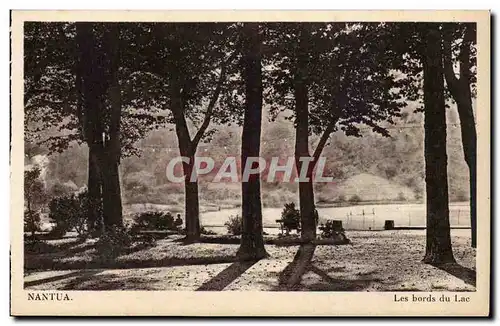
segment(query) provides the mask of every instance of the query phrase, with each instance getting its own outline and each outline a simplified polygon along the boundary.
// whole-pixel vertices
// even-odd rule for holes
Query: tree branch
[[[226,79],[227,67],[232,60],[233,60],[237,53],[235,50],[232,55],[226,60],[222,64],[221,69],[221,73],[214,92],[211,98],[207,108],[203,122],[192,141],[193,148],[196,148],[207,129],[211,121],[212,116],[215,105],[219,98],[225,79]]]
[[[34,103],[30,102],[25,105],[25,111],[32,110],[32,109],[41,107],[46,106],[62,106],[66,104],[67,102],[67,100],[55,101],[43,99],[39,99]],[[35,99],[31,100],[34,101],[34,100]]]
[[[457,78],[453,69],[452,57],[451,42],[450,36],[448,31],[448,33],[444,33],[443,42],[443,59],[444,73],[445,79],[449,89],[453,96],[455,98],[459,91],[459,79]]]
[[[313,157],[313,166],[315,165],[319,158],[332,132],[334,131],[338,118],[335,118],[335,119],[331,121],[323,133],[317,146],[314,152]]]
[[[475,34],[474,30],[470,24],[466,24],[465,29],[464,38],[461,45],[460,50],[459,58],[460,66],[460,79],[462,79],[466,85],[470,85],[470,45],[474,42]]]

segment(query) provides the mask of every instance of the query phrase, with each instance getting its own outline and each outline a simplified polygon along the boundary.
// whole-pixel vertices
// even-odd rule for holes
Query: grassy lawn
[[[25,288],[36,290],[48,289],[71,290],[250,290],[272,291],[279,290],[278,275],[293,259],[297,246],[266,245],[270,258],[247,264],[235,262],[234,257],[239,245],[206,243],[185,245],[177,241],[178,235],[157,241],[153,248],[132,247],[130,251],[119,256],[112,262],[99,260],[91,239],[81,243],[74,239],[68,239],[47,241],[46,247],[38,251],[25,254]],[[452,230],[453,249],[458,264],[436,267],[422,263],[425,241],[425,231],[398,231],[377,232],[361,231],[346,232],[353,244],[338,246],[318,246],[313,261],[314,268],[304,276],[300,290],[309,291],[475,291],[475,250],[470,247],[469,230]]]

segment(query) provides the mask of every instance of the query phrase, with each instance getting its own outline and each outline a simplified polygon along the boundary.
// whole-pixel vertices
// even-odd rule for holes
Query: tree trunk
[[[476,188],[476,177],[477,173],[476,164],[474,160],[474,165],[469,167],[470,181],[470,193],[471,227],[471,246],[476,249],[477,243],[477,226],[476,203],[476,193],[477,195]]]
[[[455,99],[460,120],[462,144],[464,153],[464,157],[469,169],[469,177],[470,197],[469,201],[470,207],[471,237],[471,243],[472,247],[476,248],[477,240],[476,204],[476,151],[477,137],[476,130],[469,85],[464,85],[461,92]]]
[[[424,33],[425,43],[423,57],[424,83],[424,95],[425,117],[424,123],[425,133],[425,157],[427,209],[426,244],[425,263],[436,264],[454,262],[451,244],[449,216],[446,141],[446,119],[441,42],[441,35],[437,24],[429,24]]]
[[[105,150],[102,152],[103,156],[101,162],[106,166],[103,170],[105,178],[103,180],[103,209],[104,223],[106,228],[114,226],[123,227],[122,206],[119,171],[119,165],[121,153],[120,138],[121,100],[121,95],[118,72],[119,74],[120,55],[118,46],[119,42],[119,25],[113,24],[110,28],[107,34],[107,51],[111,61],[109,74],[110,82],[108,91],[109,95],[111,109],[111,113],[108,131],[109,139],[105,143]]]
[[[316,247],[312,242],[316,237],[315,206],[312,179],[313,163],[306,160],[310,159],[313,160],[309,153],[309,129],[308,86],[307,82],[308,78],[308,70],[307,53],[303,48],[308,40],[300,39],[299,45],[294,82],[295,112],[296,129],[295,146],[295,158],[298,177],[306,177],[308,180],[299,180],[299,194],[301,222],[301,237],[304,242],[300,247],[293,260],[282,273],[283,277],[281,278],[280,283],[285,284],[287,288],[295,288],[300,284],[303,274],[309,270],[312,258]],[[302,168],[303,164],[308,164],[305,175],[301,175]]]
[[[101,161],[102,166],[105,167],[102,174],[103,180],[102,184],[103,204],[103,219],[105,230],[108,230],[113,227],[123,227],[121,194],[120,187],[119,176],[118,161],[111,159],[104,151]]]
[[[258,23],[246,23],[244,27],[245,39],[245,53],[243,58],[245,83],[245,109],[242,136],[241,159],[242,167],[245,167],[249,157],[260,157],[260,151],[261,123],[262,115],[262,86],[261,55],[260,51],[261,43]],[[240,259],[245,260],[256,260],[268,256],[264,246],[263,234],[260,174],[251,174],[247,182],[242,182],[242,231],[241,244],[237,254]]]
[[[102,168],[100,163],[103,146],[103,119],[104,101],[105,93],[108,87],[106,75],[99,48],[93,32],[94,24],[86,22],[81,22],[76,24],[76,38],[78,46],[78,59],[77,74],[80,99],[79,117],[85,139],[89,147],[88,186],[89,195],[88,208],[90,229],[95,229],[100,228],[100,206],[102,203]]]
[[[200,236],[199,208],[198,182],[192,182],[188,179],[185,179],[185,212],[186,234],[186,242],[195,242],[199,240]],[[191,172],[194,167],[194,163],[190,163],[192,164],[187,165],[187,170],[183,171],[186,175],[190,176]],[[189,162],[193,162],[194,157],[193,156]]]
[[[311,243],[316,237],[316,231],[314,195],[312,180],[312,168],[310,163],[306,176],[308,181],[299,181],[299,195],[301,222],[301,237],[305,244],[301,245],[292,262],[283,272],[283,275],[289,276],[281,282],[285,284],[287,288],[295,288],[300,284],[303,274],[307,272],[310,266],[310,262],[313,256],[316,247]],[[295,86],[296,116],[296,133],[295,156],[297,172],[300,177],[300,172],[304,163],[299,159],[310,158],[308,147],[308,109],[307,88],[304,82],[296,79]]]
[[[295,157],[297,172],[299,175],[301,173],[303,164],[307,164],[307,161],[300,161],[306,159],[312,159],[309,153],[308,106],[308,93],[306,81],[304,77],[304,72],[299,72],[295,80],[294,91],[295,95],[296,123],[295,152]],[[304,241],[308,242],[316,239],[316,228],[314,216],[315,206],[312,176],[313,166],[312,162],[309,162],[306,175],[307,181],[299,181],[299,194],[301,221],[301,236]]]
[[[186,232],[186,236],[185,240],[188,242],[195,242],[199,240],[200,236],[199,206],[198,187],[198,182],[196,181],[191,182],[191,175],[194,168],[194,156],[197,148],[192,143],[184,114],[184,110],[181,101],[181,94],[180,89],[176,81],[174,79],[170,88],[171,110],[174,116],[175,126],[179,149],[181,156],[189,158],[189,163],[183,162],[183,166],[185,189],[185,210]]]
[[[32,208],[31,210],[31,196],[28,196],[27,201],[27,207],[29,218],[28,223],[31,230],[31,235],[32,241],[35,241],[36,239],[36,224],[34,220]]]
[[[461,127],[461,133],[465,159],[469,167],[470,187],[471,233],[471,246],[476,248],[477,244],[476,187],[476,175],[477,170],[476,166],[477,138],[472,102],[471,81],[470,62],[471,50],[471,46],[476,40],[476,29],[474,23],[467,23],[465,29],[465,33],[460,54],[460,66],[461,82],[463,90],[461,93],[464,98],[459,105],[457,101],[457,105]]]

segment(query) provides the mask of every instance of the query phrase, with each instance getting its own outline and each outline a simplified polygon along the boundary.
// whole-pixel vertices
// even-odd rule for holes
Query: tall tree
[[[294,286],[300,283],[302,275],[306,272],[315,250],[315,246],[311,243],[316,237],[315,205],[312,175],[313,165],[308,161],[302,161],[310,158],[309,149],[309,96],[310,78],[312,71],[310,71],[310,59],[315,59],[308,47],[310,41],[309,37],[310,31],[309,27],[297,30],[298,43],[295,61],[296,66],[293,72],[293,91],[295,102],[295,119],[296,123],[295,146],[295,165],[299,176],[304,169],[303,165],[308,164],[305,169],[307,172],[305,176],[306,180],[299,180],[299,198],[301,229],[301,237],[305,244],[301,245],[297,253],[294,258],[295,268],[291,273],[287,286]]]
[[[111,24],[105,32],[106,51],[109,57],[109,71],[108,75],[109,81],[108,91],[109,107],[109,115],[107,123],[107,134],[104,140],[104,146],[101,161],[105,167],[103,170],[103,197],[105,197],[103,208],[103,216],[107,227],[114,226],[123,226],[122,208],[122,204],[120,184],[119,167],[121,155],[120,132],[122,106],[121,93],[121,89],[119,77],[119,69],[121,64],[120,37],[120,24]]]
[[[443,25],[436,23],[407,23],[405,24],[391,24],[394,46],[399,55],[400,61],[394,68],[400,70],[403,74],[403,84],[402,91],[406,99],[416,101],[420,104],[416,111],[424,112],[424,148],[426,192],[426,251],[423,261],[432,264],[446,263],[454,261],[451,244],[449,210],[449,201],[447,172],[446,121],[445,102],[447,94],[444,87],[444,69],[443,62],[447,60],[443,52]]]
[[[40,174],[41,170],[37,165],[29,169],[24,171],[24,187],[25,209],[25,219],[24,217],[25,230],[31,231],[31,237],[34,242],[36,239],[36,233],[40,226],[40,208],[46,201],[46,194],[43,182],[40,179]]]
[[[476,42],[476,28],[474,23],[459,24],[451,23],[444,26],[443,40],[444,60],[444,72],[447,88],[456,103],[460,121],[462,144],[464,157],[469,169],[470,199],[471,243],[472,247],[476,248],[477,236],[476,203],[476,150],[477,138],[473,108],[472,104],[473,90],[473,86],[475,83],[475,75],[473,71],[475,64],[474,46]],[[461,39],[461,43],[457,45],[458,49],[459,76],[457,77],[454,71],[453,52],[452,42],[457,39]]]
[[[295,162],[298,173],[304,170],[303,165],[308,164],[306,168],[307,172],[305,176],[307,181],[299,181],[299,200],[301,216],[301,234],[302,238],[305,242],[309,242],[315,239],[316,235],[316,223],[314,218],[315,204],[313,187],[312,182],[312,170],[313,164],[307,161],[302,160],[310,158],[309,147],[309,92],[310,74],[313,73],[310,69],[310,59],[315,57],[311,52],[310,36],[311,32],[307,25],[298,29],[298,41],[296,59],[296,66],[293,73],[293,90],[295,101],[296,134],[295,139]]]
[[[103,224],[106,229],[123,225],[118,166],[120,154],[119,133],[121,107],[120,98],[120,90],[118,78],[118,69],[119,55],[118,48],[119,34],[117,25],[100,26],[90,23],[76,23],[78,49],[80,56],[78,71],[81,79],[78,84],[81,88],[82,106],[80,114],[83,118],[85,135],[89,148],[89,202],[91,206],[92,223],[96,223],[95,215],[101,198],[103,207]],[[106,108],[109,97],[110,109]],[[100,32],[101,40],[96,36]]]
[[[262,45],[262,34],[258,23],[245,23],[243,27],[243,73],[245,84],[245,108],[242,137],[241,158],[242,167],[246,167],[248,158],[252,158],[260,157],[260,146],[262,111],[262,107],[263,103],[261,51]],[[250,175],[248,180],[242,180],[242,230],[241,245],[238,251],[238,257],[245,259],[258,259],[268,256],[264,247],[263,233],[260,173],[256,173]]]
[[[425,154],[427,217],[426,240],[426,250],[424,262],[434,264],[454,262],[451,244],[449,216],[446,139],[446,121],[443,68],[443,58],[440,25],[433,23],[419,26],[424,46],[422,56],[424,79],[424,102]]]
[[[113,30],[119,25],[113,24],[83,23],[60,23],[30,22],[25,25],[25,110],[26,114],[25,133],[27,142],[47,147],[50,153],[63,151],[74,142],[85,143],[89,146],[88,185],[90,197],[89,205],[96,208],[103,203],[102,183],[101,172],[117,171],[117,166],[99,168],[101,157],[112,157],[119,162],[119,156],[137,154],[135,142],[164,120],[155,115],[151,107],[154,103],[143,97],[144,75],[137,72],[130,58],[116,55],[119,46],[128,46],[127,51],[118,54],[131,53],[133,24],[129,24],[119,31]],[[112,189],[106,198],[116,198],[108,205],[106,222],[110,224],[121,224],[121,207],[118,203],[119,195],[119,181],[116,177],[118,173],[113,173],[115,178],[105,177]],[[97,211],[89,217],[91,228],[101,228]],[[114,148],[104,155],[104,142],[109,145],[107,149]],[[121,84],[119,93],[116,86]],[[120,100],[120,93],[125,97]]]
[[[161,24],[143,25],[142,28],[151,32],[148,36],[141,39],[141,55],[144,60],[143,69],[149,73],[156,84],[151,86],[158,95],[158,102],[172,114],[170,122],[174,123],[180,155],[189,159],[183,162],[185,201],[186,241],[191,242],[198,241],[200,234],[198,180],[192,177],[195,166],[196,153],[199,142],[212,133],[207,129],[212,121],[226,122],[234,116],[231,112],[222,109],[219,102],[221,95],[226,88],[228,70],[238,52],[230,49],[236,45],[228,24],[218,23],[200,23],[196,24],[186,23]],[[190,126],[194,125],[195,131],[190,130]]]
[[[102,156],[103,146],[103,117],[105,101],[105,97],[108,86],[103,57],[98,47],[98,42],[94,34],[94,24],[90,23],[76,23],[76,40],[78,57],[76,69],[76,85],[79,97],[78,104],[78,115],[85,140],[89,148],[88,185],[89,196],[88,200],[89,210],[89,229],[94,230],[99,230],[103,226],[98,215],[99,207],[102,203],[103,195],[102,187],[104,182],[102,169],[106,168],[100,162]]]
[[[398,103],[399,93],[395,88],[398,84],[389,68],[393,56],[388,39],[384,36],[385,24],[350,24],[340,23],[334,24],[318,23],[316,24],[279,24],[275,26],[272,45],[277,49],[274,56],[276,69],[271,73],[274,90],[271,97],[277,106],[293,109],[296,130],[295,153],[297,173],[305,172],[299,182],[299,197],[301,216],[301,237],[305,244],[299,249],[289,270],[290,275],[286,283],[290,286],[296,286],[307,269],[314,252],[313,241],[316,237],[316,215],[313,182],[313,171],[330,136],[335,130],[342,130],[348,135],[361,136],[358,124],[365,124],[371,126],[375,132],[388,136],[387,130],[379,123],[383,121],[393,122],[392,117],[398,115],[402,103]],[[321,135],[312,155],[309,151],[309,133]]]

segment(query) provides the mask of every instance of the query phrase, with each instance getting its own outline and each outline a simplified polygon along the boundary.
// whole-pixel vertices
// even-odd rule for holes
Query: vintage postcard
[[[11,315],[20,316],[489,316],[490,304],[490,11],[12,11],[11,30]]]

